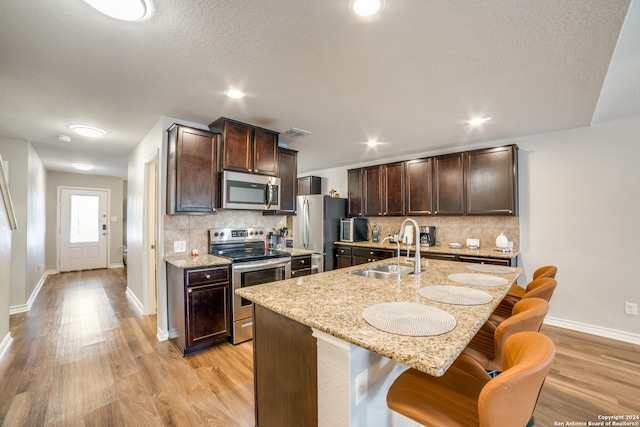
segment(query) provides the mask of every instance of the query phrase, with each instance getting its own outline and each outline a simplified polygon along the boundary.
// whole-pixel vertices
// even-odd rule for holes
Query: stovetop
[[[209,248],[209,253],[231,259],[235,263],[254,261],[276,258],[283,258],[292,256],[287,252],[267,248],[265,240],[267,236],[263,228],[219,228],[209,230],[210,243]]]

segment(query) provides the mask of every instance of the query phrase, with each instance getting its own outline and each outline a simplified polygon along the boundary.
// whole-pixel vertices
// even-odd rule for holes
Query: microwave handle
[[[269,181],[267,183],[267,204],[266,209],[268,210],[270,209],[273,202],[273,184],[272,186],[271,181],[269,178]]]

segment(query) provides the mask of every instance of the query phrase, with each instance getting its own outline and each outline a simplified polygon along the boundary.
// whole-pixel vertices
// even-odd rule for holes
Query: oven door
[[[282,280],[291,278],[291,257],[280,258],[232,264],[233,273],[232,282],[232,318],[234,331],[233,344],[244,341],[252,337],[252,325],[253,303],[248,300],[236,295],[235,291],[240,288],[250,286]]]

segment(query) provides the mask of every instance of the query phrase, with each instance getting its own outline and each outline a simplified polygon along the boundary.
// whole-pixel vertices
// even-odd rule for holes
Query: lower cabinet
[[[468,256],[460,255],[458,257],[458,261],[463,262],[486,264],[498,265],[505,266],[516,266],[515,258],[509,259],[505,259],[491,258]]]
[[[351,266],[352,248],[347,246],[336,246],[335,263],[335,267],[336,269],[340,268],[349,267]]]
[[[301,255],[297,256],[292,256],[291,261],[291,278],[297,277],[304,276],[312,274],[311,263],[311,255]]]
[[[184,269],[167,263],[167,287],[169,331],[169,339],[179,352],[184,356],[206,348],[218,343],[227,341],[231,335],[230,298],[230,266],[196,268]]]

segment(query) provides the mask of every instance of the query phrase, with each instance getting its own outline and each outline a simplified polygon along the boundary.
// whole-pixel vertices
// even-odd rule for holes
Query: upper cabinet
[[[280,187],[280,209],[277,213],[288,215],[293,215],[296,213],[297,177],[297,151],[284,148],[278,148],[278,164],[279,176],[281,180]]]
[[[200,214],[215,213],[216,209],[217,185],[217,134],[176,124],[168,129],[167,214],[193,213]]]
[[[518,202],[517,197],[517,145],[508,146],[464,152],[466,198],[465,211],[466,215],[517,215]]]
[[[455,153],[432,157],[348,170],[348,216],[406,215],[410,216],[421,215],[517,215],[518,196],[517,165],[517,144],[508,146]]]
[[[432,174],[433,164],[433,158],[424,158],[405,162],[406,190],[406,207],[405,211],[407,216],[416,215],[431,215],[433,212]]]
[[[241,172],[275,176],[278,176],[278,133],[276,132],[221,117],[209,125],[210,130],[221,133],[222,137],[221,146],[221,166],[223,170],[231,170]]]
[[[434,158],[434,176],[433,185],[435,204],[434,215],[464,215],[464,180],[463,153],[455,153],[455,154],[439,156]]]

